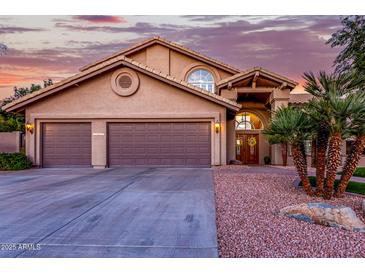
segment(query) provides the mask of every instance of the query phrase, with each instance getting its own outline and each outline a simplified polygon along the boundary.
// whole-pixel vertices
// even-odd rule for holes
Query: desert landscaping
[[[302,188],[296,189],[293,184],[296,177],[296,172],[292,168],[235,166],[216,167],[214,173],[216,202],[217,226],[219,253],[220,257],[361,257],[365,257],[365,233],[348,231],[340,228],[324,226],[310,223],[279,215],[281,209],[288,206],[311,202],[323,202],[333,205],[343,205],[353,208],[360,220],[365,221],[361,206],[363,197],[346,193],[344,198],[330,200],[306,195]]]

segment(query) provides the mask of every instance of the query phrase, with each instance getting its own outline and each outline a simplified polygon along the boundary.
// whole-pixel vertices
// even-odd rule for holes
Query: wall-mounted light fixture
[[[215,129],[215,132],[217,133],[221,132],[220,131],[221,126],[219,121],[216,121],[214,125]]]
[[[34,126],[34,124],[32,123],[26,123],[25,126],[26,131],[31,132],[29,133],[33,134]]]

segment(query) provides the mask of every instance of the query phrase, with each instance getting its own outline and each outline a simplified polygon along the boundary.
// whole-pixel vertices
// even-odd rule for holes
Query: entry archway
[[[240,161],[244,164],[259,164],[259,136],[260,132],[264,129],[264,124],[258,115],[248,111],[244,111],[236,115],[235,119],[236,139],[236,159]]]

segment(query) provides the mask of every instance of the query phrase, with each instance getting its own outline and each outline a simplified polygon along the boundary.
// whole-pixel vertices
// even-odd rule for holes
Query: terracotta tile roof
[[[246,76],[252,74],[250,73],[258,72],[262,73],[282,81],[283,82],[285,82],[294,88],[294,87],[298,85],[298,83],[288,78],[275,73],[261,67],[253,67],[253,68],[243,71],[232,76],[224,79],[217,83],[218,88],[219,87],[223,86],[228,83],[238,81],[242,79]]]
[[[237,73],[241,72],[241,70],[223,62],[217,60],[204,55],[174,42],[168,40],[158,36],[156,37],[150,38],[136,44],[129,48],[125,49],[107,57],[85,66],[79,69],[82,71],[88,69],[102,62],[120,55],[127,55],[135,51],[151,45],[155,43],[161,44],[173,49],[179,50],[192,55],[199,59],[207,62],[212,63],[219,67],[223,69],[228,70],[233,73]]]
[[[312,95],[308,93],[292,93],[291,95],[290,93],[289,104],[303,104],[307,102],[313,98],[313,95]]]
[[[161,72],[122,55],[109,59],[90,68],[52,85],[29,94],[22,97],[4,106],[3,109],[8,111],[12,111],[23,107],[27,104],[71,86],[75,85],[79,82],[95,75],[102,72],[119,65],[122,64],[149,74],[154,77],[173,85],[186,90],[201,97],[215,102],[236,111],[240,109],[242,105],[218,95],[209,92],[203,89],[194,86],[184,81],[176,79],[176,78]]]

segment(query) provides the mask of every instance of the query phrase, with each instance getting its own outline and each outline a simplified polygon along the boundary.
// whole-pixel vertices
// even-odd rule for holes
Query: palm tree
[[[304,146],[304,141],[310,137],[311,131],[311,125],[309,120],[305,113],[296,108],[290,107],[283,107],[285,108],[280,108],[275,112],[270,124],[264,131],[265,136],[270,136],[267,138],[276,138],[276,139],[291,145],[294,164],[301,180],[305,191],[309,195],[314,195],[307,174],[307,164]]]
[[[350,152],[347,156],[342,172],[340,182],[337,188],[335,193],[335,197],[342,197],[348,185],[349,181],[353,174],[359,162],[361,155],[365,148],[365,92],[361,91],[351,96],[355,97],[351,100],[354,100],[354,110],[351,118],[352,128],[353,133],[355,137],[355,140]]]
[[[327,74],[322,70],[317,78],[312,72],[304,73],[304,78],[306,82],[304,87],[307,92],[311,94],[316,98],[321,98],[328,101],[330,95],[340,97],[356,92],[359,84],[359,77],[355,81],[353,73],[344,73],[339,75],[335,74]],[[316,177],[317,185],[316,194],[321,197],[324,193],[324,187],[326,168],[326,153],[328,148],[330,135],[330,131],[329,127],[330,121],[315,119],[317,127],[316,132]],[[307,108],[308,113],[312,112],[312,117],[317,118],[317,111],[323,111],[314,108],[314,111]],[[334,143],[336,138],[332,137],[332,146]],[[334,151],[331,151],[331,155],[334,155]],[[323,108],[326,104],[322,104]],[[330,105],[326,106],[330,108]],[[326,117],[330,119],[330,116]],[[337,160],[338,154],[336,158]]]
[[[350,136],[351,128],[351,121],[349,118],[356,110],[357,106],[354,95],[340,97],[335,89],[329,91],[327,98],[316,98],[311,100],[305,110],[313,120],[319,123],[323,122],[328,129],[329,134],[328,149],[326,165],[326,175],[324,191],[324,198],[329,199],[333,196],[334,184],[337,170],[341,163],[341,146],[343,139]]]

